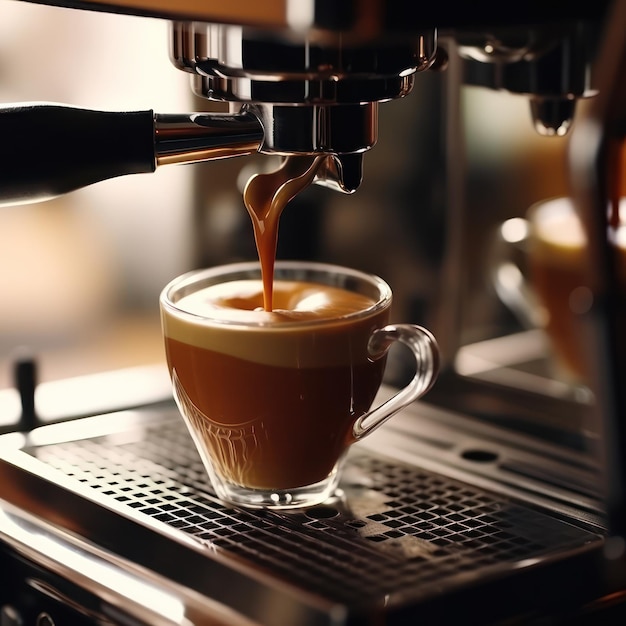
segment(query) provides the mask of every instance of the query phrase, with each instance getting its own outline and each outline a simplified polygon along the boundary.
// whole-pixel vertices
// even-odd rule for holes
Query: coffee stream
[[[280,216],[287,203],[312,183],[318,170],[328,156],[319,154],[318,156],[287,156],[278,170],[270,173],[257,173],[248,180],[243,193],[244,203],[252,220],[256,245],[260,262],[263,286],[263,306],[266,311],[273,311],[273,278]]]

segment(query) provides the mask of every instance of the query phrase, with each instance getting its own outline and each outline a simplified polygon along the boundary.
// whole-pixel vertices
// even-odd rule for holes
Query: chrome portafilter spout
[[[327,154],[314,178],[314,183],[349,195],[357,190],[362,180],[363,154],[376,144],[377,136],[378,103],[328,106],[315,105],[299,106],[272,105],[256,103],[244,106],[244,110],[255,115],[263,128],[263,141],[258,151],[268,154],[310,156]]]

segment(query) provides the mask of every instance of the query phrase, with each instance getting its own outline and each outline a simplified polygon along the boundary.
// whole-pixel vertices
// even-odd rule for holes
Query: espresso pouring
[[[291,156],[285,158],[280,168],[272,173],[252,175],[244,189],[243,199],[253,224],[255,240],[262,272],[264,298],[263,305],[266,311],[273,310],[273,274],[278,236],[280,216],[288,202],[312,183],[318,170],[327,156]]]
[[[211,318],[210,325],[166,317],[165,342],[176,398],[190,424],[196,442],[214,471],[227,481],[255,489],[284,490],[318,483],[331,476],[337,460],[354,440],[352,429],[355,420],[369,410],[382,379],[386,358],[372,359],[366,347],[373,329],[386,325],[390,307],[376,308],[375,298],[328,284],[274,278],[275,256],[280,216],[288,201],[311,183],[322,158],[292,157],[275,173],[254,175],[245,188],[244,199],[252,220],[261,268],[262,280],[233,280],[211,285],[179,298],[176,305],[199,320]]]

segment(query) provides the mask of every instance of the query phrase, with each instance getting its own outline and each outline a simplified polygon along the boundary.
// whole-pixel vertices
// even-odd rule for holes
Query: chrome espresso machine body
[[[0,205],[47,199],[114,176],[152,172],[161,165],[207,161],[247,155],[328,155],[314,182],[351,196],[367,181],[362,162],[374,154],[386,100],[421,97],[422,76],[437,74],[445,102],[440,112],[445,148],[431,182],[444,188],[438,213],[428,222],[437,238],[437,286],[421,309],[440,341],[444,358],[441,379],[425,401],[410,407],[351,453],[341,494],[323,506],[292,513],[239,511],[216,500],[160,371],[102,374],[103,403],[96,392],[89,410],[46,411],[46,396],[71,397],[79,379],[36,386],[35,365],[27,360],[16,363],[16,391],[1,405],[22,415],[0,438],[0,622],[4,624],[454,624],[621,624],[626,614],[626,398],[620,375],[626,368],[618,349],[623,306],[615,289],[615,265],[605,233],[613,146],[624,138],[626,111],[626,2],[599,2],[574,8],[570,3],[524,3],[515,7],[478,3],[426,6],[383,0],[343,2],[289,0],[261,2],[106,0],[99,2],[50,2],[67,8],[124,13],[171,21],[170,55],[175,66],[189,73],[195,95],[229,105],[227,113],[102,112],[48,104],[24,104],[1,107]],[[531,125],[547,141],[570,134],[571,191],[591,239],[588,273],[594,300],[586,314],[596,339],[588,351],[598,373],[589,401],[518,384],[520,371],[507,364],[464,372],[459,360],[491,361],[493,352],[509,357],[529,342],[525,334],[467,347],[459,327],[467,261],[474,253],[464,236],[475,216],[468,214],[459,94],[461,83],[514,93],[529,101]],[[139,390],[111,403],[110,388]]]

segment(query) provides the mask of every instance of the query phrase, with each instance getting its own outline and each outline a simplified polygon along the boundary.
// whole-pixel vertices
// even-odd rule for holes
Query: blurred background
[[[0,354],[3,362],[2,383],[9,385],[10,362],[15,350],[29,349],[39,357],[41,378],[50,379],[161,360],[157,298],[161,285],[189,266],[190,168],[160,168],[154,175],[116,178],[45,203],[0,208],[0,289],[3,295],[0,310]],[[35,101],[59,102],[101,110],[129,110],[154,109],[164,112],[189,110],[191,97],[187,78],[168,62],[166,24],[160,21],[80,11],[2,0],[0,6],[0,101],[5,103]]]
[[[512,331],[516,323],[495,298],[484,272],[495,227],[506,218],[521,215],[537,200],[566,193],[565,138],[541,138],[533,131],[526,99],[477,87],[460,87],[461,133],[453,139],[457,153],[446,157],[448,92],[460,88],[451,84],[450,73],[425,72],[417,75],[415,91],[407,98],[380,106],[379,144],[365,157],[364,184],[354,196],[341,196],[320,188],[310,188],[288,207],[281,222],[278,257],[318,258],[377,273],[391,283],[395,293],[394,320],[421,322],[438,332],[441,303],[449,300],[460,307],[460,332],[465,343]],[[172,277],[194,267],[255,258],[251,227],[241,199],[242,184],[253,170],[272,165],[269,157],[257,156],[190,166],[165,166],[153,174],[112,179],[46,203],[0,208],[0,387],[11,386],[11,362],[17,350],[28,349],[39,357],[41,379],[46,380],[163,361],[158,312],[158,294]],[[186,76],[169,62],[167,24],[158,20],[41,6],[12,0],[0,0],[0,103],[47,101],[105,110],[151,109],[164,114],[216,107],[193,97]],[[450,245],[448,209],[452,193],[463,195],[468,217],[462,226],[464,259],[460,282],[446,280],[445,255]]]

